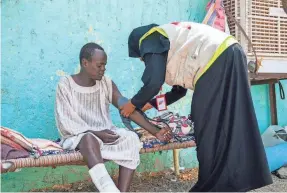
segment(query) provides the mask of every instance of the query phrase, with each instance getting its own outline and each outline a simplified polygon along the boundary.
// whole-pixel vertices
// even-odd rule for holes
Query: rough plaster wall
[[[205,1],[189,0],[136,0],[83,0],[79,1],[73,0],[47,0],[43,1],[29,0],[6,0],[2,2],[3,17],[2,30],[2,46],[3,50],[2,85],[1,93],[2,97],[2,125],[15,129],[30,137],[43,137],[52,139],[57,136],[53,113],[55,93],[55,88],[60,76],[76,73],[79,69],[78,55],[81,48],[85,43],[93,41],[101,44],[107,52],[108,56],[107,76],[111,77],[119,87],[123,94],[130,97],[142,86],[140,79],[143,68],[143,64],[137,60],[128,58],[127,39],[131,30],[136,27],[154,22],[160,24],[172,21],[190,20],[201,21],[204,15]],[[112,107],[111,115],[116,125],[121,124],[117,111]],[[179,103],[182,106],[190,103],[190,94],[189,97]],[[188,113],[189,105],[185,105]]]
[[[55,125],[53,112],[54,108],[55,88],[60,76],[76,73],[79,69],[78,55],[81,48],[85,43],[93,41],[102,45],[108,53],[107,75],[113,79],[123,94],[130,97],[142,86],[140,79],[144,65],[137,60],[128,58],[127,39],[130,32],[135,27],[151,23],[163,24],[167,22],[187,20],[202,21],[204,14],[204,8],[207,0],[122,0],[47,0],[43,1],[29,0],[4,0],[2,4],[2,46],[3,50],[2,83],[1,93],[2,99],[2,109],[1,124],[19,131],[29,137],[42,137],[54,139],[58,136]],[[35,188],[50,186],[56,183],[67,183],[82,179],[87,170],[82,167],[65,167],[54,170],[50,169],[24,169],[20,172],[2,175],[2,191],[25,191]],[[172,160],[171,151],[160,154],[146,154],[141,156],[141,164],[137,171],[160,170],[171,166]],[[187,167],[197,165],[195,151],[181,151],[181,163]],[[170,108],[176,111],[182,109],[188,114],[190,106],[191,92],[188,97]],[[112,106],[111,111],[112,119],[116,125],[122,125],[117,112]],[[110,171],[116,171],[114,165],[108,164]],[[37,172],[31,177],[30,172]],[[155,110],[149,116],[155,115]],[[19,186],[18,181],[24,182]],[[164,90],[169,89],[165,86]]]

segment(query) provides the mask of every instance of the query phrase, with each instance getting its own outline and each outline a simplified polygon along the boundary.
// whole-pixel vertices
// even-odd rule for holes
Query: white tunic
[[[105,76],[101,81],[96,81],[95,85],[91,87],[82,87],[75,82],[71,76],[65,76],[67,77],[62,77],[58,85],[56,93],[55,116],[58,129],[62,138],[61,144],[64,149],[73,150],[76,148],[82,138],[88,130],[97,131],[108,129],[113,131],[121,137],[113,143],[106,144],[100,139],[91,133],[99,142],[103,159],[112,160],[118,164],[131,169],[135,169],[140,163],[139,153],[141,146],[140,141],[135,133],[122,128],[118,128],[114,126],[110,118],[109,110],[109,106],[112,100],[112,81]]]

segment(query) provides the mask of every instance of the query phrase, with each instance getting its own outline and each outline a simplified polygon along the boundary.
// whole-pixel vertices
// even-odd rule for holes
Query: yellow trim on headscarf
[[[168,36],[166,32],[162,29],[162,28],[154,27],[152,28],[141,37],[139,41],[139,46],[140,46],[143,40],[148,36],[153,33],[157,31],[158,32],[167,38],[168,38]]]
[[[239,43],[238,42],[233,36],[229,36],[229,37],[225,39],[223,43],[219,46],[214,54],[202,71],[195,81],[194,84],[195,85],[198,80],[211,66],[220,55],[231,45],[235,43]]]

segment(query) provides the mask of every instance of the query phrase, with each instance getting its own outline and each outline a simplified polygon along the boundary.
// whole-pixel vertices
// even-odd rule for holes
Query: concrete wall
[[[2,69],[1,73],[2,85],[1,90],[2,106],[1,125],[14,129],[21,132],[28,137],[41,137],[51,139],[56,139],[58,135],[55,125],[53,112],[55,93],[55,88],[60,76],[76,73],[79,69],[78,53],[81,47],[86,43],[91,41],[99,43],[104,47],[108,54],[107,75],[112,78],[119,87],[122,93],[128,97],[132,96],[142,84],[140,78],[143,68],[143,64],[137,60],[128,58],[127,45],[127,39],[130,32],[134,27],[151,23],[162,24],[166,22],[188,20],[201,22],[205,13],[205,6],[208,0],[78,0],[3,0],[2,5],[2,43]],[[81,179],[87,172],[86,167],[63,167],[55,170],[49,169],[25,169],[18,173],[5,174],[1,176],[2,180],[2,191],[26,191],[30,189],[51,185],[57,183],[66,183]],[[262,131],[269,125],[268,95],[266,86],[257,86],[252,88],[253,96],[260,127]],[[142,163],[137,171],[160,170],[172,166],[171,152],[164,152],[155,154],[142,155]],[[187,167],[193,167],[197,164],[194,149],[181,151],[181,165]],[[189,92],[187,97],[168,109],[188,113],[190,108],[191,92]],[[286,100],[282,101],[278,97],[278,115],[280,124],[287,124],[286,116],[287,112]],[[111,112],[114,123],[118,126],[122,125],[117,112],[112,106]],[[115,172],[116,167],[109,163],[110,170]],[[287,85],[286,81],[282,83],[287,93]],[[153,111],[148,114],[152,116],[157,113]]]

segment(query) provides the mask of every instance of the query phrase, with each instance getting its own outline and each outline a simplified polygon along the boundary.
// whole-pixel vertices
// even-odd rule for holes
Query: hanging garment
[[[210,26],[224,32],[228,32],[229,33],[226,16],[224,12],[224,9],[223,0],[210,0],[206,7],[207,13],[202,23]]]

